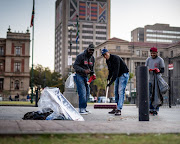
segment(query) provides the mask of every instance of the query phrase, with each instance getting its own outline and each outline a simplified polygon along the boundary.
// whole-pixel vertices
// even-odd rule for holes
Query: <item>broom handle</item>
[[[106,90],[106,99],[105,103],[107,103],[107,99],[108,95],[109,85]],[[108,82],[109,84],[109,81]]]

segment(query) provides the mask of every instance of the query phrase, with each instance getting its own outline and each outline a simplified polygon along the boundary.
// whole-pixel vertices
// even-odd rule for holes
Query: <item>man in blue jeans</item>
[[[108,67],[109,73],[107,81],[111,81],[107,84],[107,88],[109,86],[115,81],[114,91],[115,97],[115,101],[117,104],[117,109],[114,109],[108,113],[111,114],[115,114],[116,116],[121,115],[121,110],[123,106],[125,93],[126,86],[128,82],[129,76],[129,71],[124,61],[119,56],[108,53],[110,52],[106,49],[104,49],[100,52],[102,52],[102,56],[106,59],[106,62]]]
[[[74,79],[77,86],[78,96],[79,94],[79,113],[82,114],[86,114],[90,113],[90,112],[86,110],[87,105],[87,101],[89,97],[90,93],[90,88],[88,84],[87,85],[88,79],[88,75],[93,75],[94,73],[94,65],[95,59],[93,55],[94,51],[94,45],[92,44],[90,44],[88,48],[82,53],[78,55],[73,66],[73,69],[74,67],[76,73]]]

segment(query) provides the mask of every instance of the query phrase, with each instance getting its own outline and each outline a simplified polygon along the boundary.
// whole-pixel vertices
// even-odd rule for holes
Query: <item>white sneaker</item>
[[[87,112],[86,112],[85,108],[80,108],[79,111],[80,114],[83,115],[87,115],[89,113]]]
[[[92,114],[90,113],[92,112],[85,109],[85,110],[88,114]]]

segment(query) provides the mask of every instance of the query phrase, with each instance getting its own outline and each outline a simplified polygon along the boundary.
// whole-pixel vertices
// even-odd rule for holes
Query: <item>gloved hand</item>
[[[157,68],[154,69],[155,73],[159,73],[161,71]]]
[[[88,84],[89,84],[94,80],[96,79],[96,75],[94,73],[89,79],[87,83]]]

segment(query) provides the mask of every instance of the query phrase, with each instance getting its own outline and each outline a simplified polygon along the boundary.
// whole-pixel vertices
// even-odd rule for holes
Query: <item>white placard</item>
[[[168,67],[169,70],[173,70],[174,67],[173,64],[169,64]]]
[[[71,66],[72,64],[72,56],[68,56],[68,66]]]

